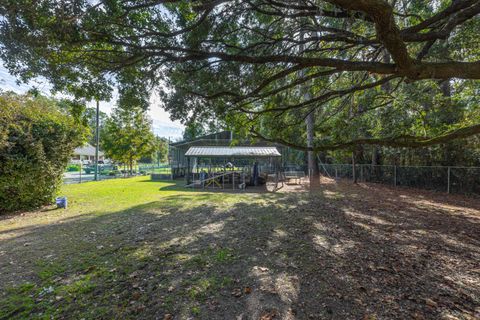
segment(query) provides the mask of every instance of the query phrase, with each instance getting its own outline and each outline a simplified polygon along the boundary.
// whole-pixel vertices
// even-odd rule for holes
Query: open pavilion
[[[282,156],[276,146],[194,146],[189,148],[185,154],[187,161],[187,170],[186,174],[187,186],[196,186],[216,188],[221,188],[244,189],[248,186],[256,186],[264,184],[270,178],[277,183],[281,165],[280,161]]]

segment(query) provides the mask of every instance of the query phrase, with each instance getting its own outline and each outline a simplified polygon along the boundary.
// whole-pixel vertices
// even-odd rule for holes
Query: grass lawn
[[[62,192],[69,200],[69,209],[30,212],[0,218],[0,319],[337,319],[476,319],[480,314],[480,202],[476,199],[370,185],[325,184],[316,192],[242,193],[203,192],[184,189],[171,182],[151,182],[147,176],[64,186]]]

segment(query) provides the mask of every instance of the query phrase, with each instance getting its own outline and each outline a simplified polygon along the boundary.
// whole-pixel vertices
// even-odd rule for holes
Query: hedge
[[[0,99],[0,213],[35,208],[52,202],[62,182],[62,176],[73,150],[83,142],[86,129],[65,110],[61,110],[57,101],[43,97],[33,97],[29,95],[19,95],[11,93],[1,93]]]

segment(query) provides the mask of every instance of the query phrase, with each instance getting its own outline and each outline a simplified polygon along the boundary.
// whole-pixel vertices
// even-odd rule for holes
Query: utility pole
[[[157,149],[158,147],[157,152],[157,167],[160,167],[160,148],[159,150],[160,143],[160,139],[157,133],[156,137]]]
[[[173,156],[171,153],[173,152],[170,147],[171,140],[169,135],[168,140],[167,155],[167,159],[168,167],[170,168],[170,172],[172,180],[173,180],[175,175],[174,173],[173,162],[172,163]]]
[[[97,97],[96,102],[96,126],[95,139],[96,143],[95,148],[95,167],[94,180],[97,181],[98,181],[98,163],[99,143],[99,101]]]

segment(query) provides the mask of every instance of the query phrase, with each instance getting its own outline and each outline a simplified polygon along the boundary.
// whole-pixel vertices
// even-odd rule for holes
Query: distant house
[[[72,163],[80,162],[81,161],[85,163],[86,162],[93,163],[95,160],[95,147],[87,143],[87,144],[82,147],[76,148],[72,157],[71,160]],[[104,159],[104,153],[100,151],[99,151],[98,155],[99,159],[99,161],[103,161]]]

